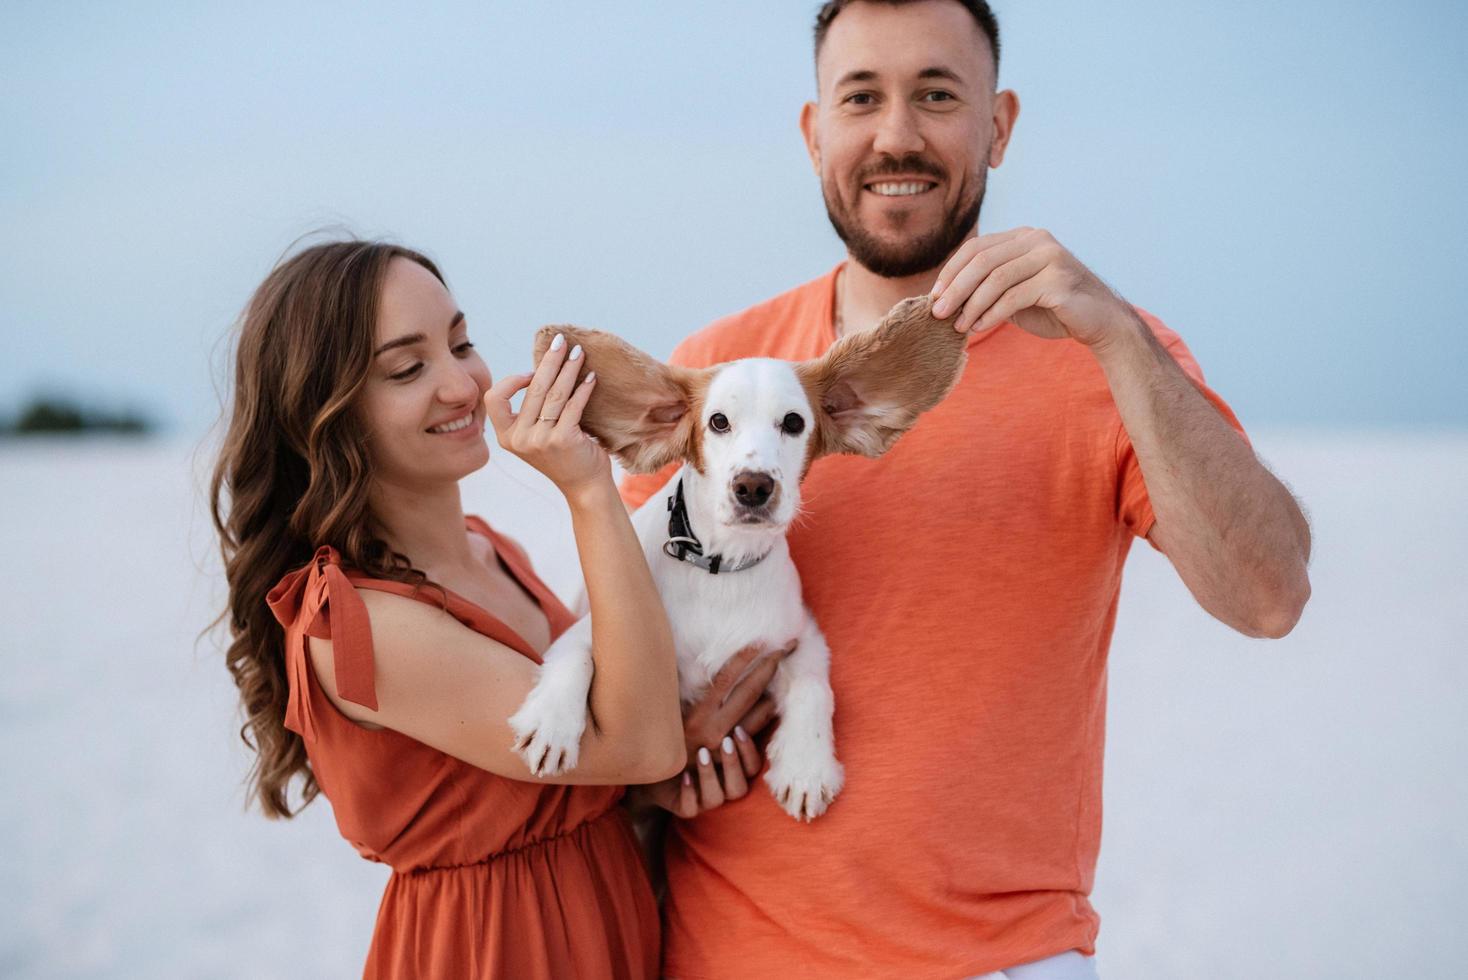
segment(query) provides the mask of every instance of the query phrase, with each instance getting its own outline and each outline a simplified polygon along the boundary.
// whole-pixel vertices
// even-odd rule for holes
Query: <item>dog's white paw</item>
[[[765,779],[774,798],[787,813],[795,819],[809,821],[823,814],[844,785],[844,768],[830,750],[793,751],[791,745],[777,745],[772,742],[769,754],[771,761]]]
[[[554,777],[575,768],[579,759],[579,743],[585,727],[587,715],[585,701],[566,697],[550,685],[538,684],[527,697],[523,705],[508,720],[516,736],[514,749],[522,758],[533,775],[542,778]]]

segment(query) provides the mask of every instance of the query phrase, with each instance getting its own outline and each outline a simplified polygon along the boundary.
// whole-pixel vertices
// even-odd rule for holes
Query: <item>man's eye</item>
[[[869,105],[874,103],[875,99],[871,93],[859,92],[848,96],[845,100],[848,104],[857,105]]]
[[[721,433],[729,431],[730,425],[726,416],[721,413],[714,413],[709,420],[709,426],[714,432]]]
[[[954,98],[953,94],[949,92],[940,90],[936,90],[924,94],[923,98],[928,101],[949,101]]]
[[[421,369],[423,365],[420,362],[415,364],[395,374],[389,375],[390,380],[406,380],[416,375]]]
[[[781,423],[781,428],[784,433],[791,435],[797,435],[801,433],[805,426],[805,420],[797,413],[791,412],[784,417]]]

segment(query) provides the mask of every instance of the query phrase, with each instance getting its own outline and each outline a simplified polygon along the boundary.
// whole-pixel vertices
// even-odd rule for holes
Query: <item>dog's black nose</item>
[[[749,471],[742,471],[734,477],[733,488],[736,501],[742,506],[753,508],[764,506],[771,496],[775,488],[775,481],[768,473]]]

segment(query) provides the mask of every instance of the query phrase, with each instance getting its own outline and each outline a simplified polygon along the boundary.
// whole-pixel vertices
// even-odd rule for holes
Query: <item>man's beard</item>
[[[976,187],[969,200],[960,199],[938,227],[914,239],[895,241],[884,240],[868,231],[854,214],[848,213],[826,181],[822,181],[823,196],[829,220],[853,259],[871,272],[886,278],[904,278],[937,269],[976,227],[986,188],[986,172],[981,168],[976,177]],[[924,174],[939,177],[945,176],[936,165],[916,157],[908,157],[864,171],[857,181],[858,195],[864,192],[864,185],[885,174]]]

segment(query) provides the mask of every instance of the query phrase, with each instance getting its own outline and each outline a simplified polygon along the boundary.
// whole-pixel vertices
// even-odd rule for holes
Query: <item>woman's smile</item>
[[[426,430],[429,434],[455,436],[461,438],[468,438],[478,435],[482,435],[483,425],[479,410],[475,409],[461,416],[442,423],[431,426]]]

